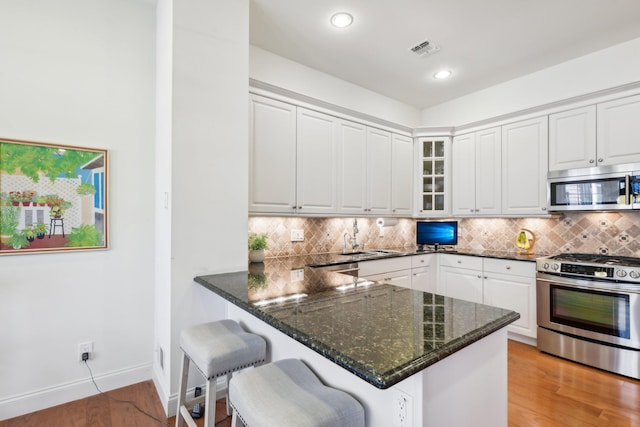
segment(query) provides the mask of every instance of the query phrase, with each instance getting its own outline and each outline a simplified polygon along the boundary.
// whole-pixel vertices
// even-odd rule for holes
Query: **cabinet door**
[[[452,214],[458,216],[467,216],[476,214],[476,199],[475,188],[476,166],[475,153],[476,149],[475,140],[475,134],[469,134],[454,137],[452,145]]]
[[[373,128],[367,128],[367,213],[379,215],[391,213],[391,178],[392,174],[391,165],[391,133],[386,131]]]
[[[294,213],[296,205],[296,106],[254,95],[250,96],[250,158],[249,207],[250,212],[268,213],[272,212],[285,213]]]
[[[393,134],[392,140],[392,214],[406,216],[411,216],[412,212],[413,184],[413,141],[411,138]]]
[[[476,134],[475,141],[476,154],[475,161],[475,206],[476,212],[480,214],[491,215],[501,214],[501,173],[502,169],[501,160],[501,129],[497,127],[477,132]]]
[[[502,127],[502,202],[503,206],[502,213],[506,215],[537,215],[546,214],[547,210],[548,128],[547,117],[533,119],[514,123]]]
[[[366,206],[366,126],[352,122],[341,120],[338,123],[337,151],[338,155],[337,165],[338,171],[338,212],[349,214],[364,214]]]
[[[607,165],[640,162],[640,143],[638,143],[638,135],[640,135],[640,94],[600,104],[597,107],[597,139],[598,165]]]
[[[508,329],[513,332],[523,335],[535,338],[537,325],[536,320],[535,278],[486,272],[484,279],[484,304],[512,310],[519,313],[521,318],[509,325]]]
[[[441,266],[439,270],[438,287],[438,293],[446,296],[478,303],[483,303],[482,272],[479,270],[471,270],[445,266]]]
[[[450,138],[421,138],[416,146],[416,160],[417,164],[416,173],[416,216],[425,217],[444,216],[450,214],[451,180],[451,143]]]
[[[586,107],[557,113],[549,116],[549,171],[596,166],[596,107],[591,105]]]
[[[324,114],[304,109],[298,107],[297,150],[297,210],[299,214],[328,214],[336,212],[336,158],[337,122],[335,118]]]
[[[415,290],[419,290],[424,292],[437,293],[437,283],[434,276],[435,271],[432,266],[423,267],[417,268],[412,269],[411,288]]]

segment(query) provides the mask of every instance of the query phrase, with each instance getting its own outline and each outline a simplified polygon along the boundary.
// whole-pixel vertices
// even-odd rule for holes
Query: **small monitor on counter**
[[[434,250],[438,250],[439,246],[450,245],[457,245],[458,239],[458,221],[416,221],[416,242],[419,250],[424,250],[426,246],[434,246]]]

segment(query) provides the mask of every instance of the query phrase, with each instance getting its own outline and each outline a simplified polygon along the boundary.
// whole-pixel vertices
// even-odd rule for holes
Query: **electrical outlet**
[[[93,344],[92,340],[87,342],[79,343],[78,346],[78,361],[84,361],[83,356],[84,353],[87,353],[88,357],[86,358],[90,359],[93,351]]]
[[[397,389],[393,389],[393,423],[394,427],[412,427],[412,417],[413,413],[412,402],[412,398],[405,393]]]
[[[290,281],[293,282],[299,282],[304,280],[304,269],[295,269],[290,271]]]
[[[292,229],[291,232],[291,241],[294,242],[300,242],[304,241],[304,230],[302,229]]]

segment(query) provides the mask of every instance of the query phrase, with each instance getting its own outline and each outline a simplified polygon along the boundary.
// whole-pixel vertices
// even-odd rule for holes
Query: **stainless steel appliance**
[[[560,171],[553,171],[548,173],[548,210],[553,211],[617,210],[640,209],[640,164],[629,164]]]
[[[541,351],[640,380],[640,258],[620,257],[585,254],[563,254],[537,260],[537,317],[538,325],[537,346]]]

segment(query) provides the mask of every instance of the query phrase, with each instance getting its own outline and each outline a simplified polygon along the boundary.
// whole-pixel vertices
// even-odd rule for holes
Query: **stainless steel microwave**
[[[628,164],[559,171],[553,171],[548,173],[548,210],[553,211],[581,211],[604,210],[621,210],[640,209],[640,164]]]

